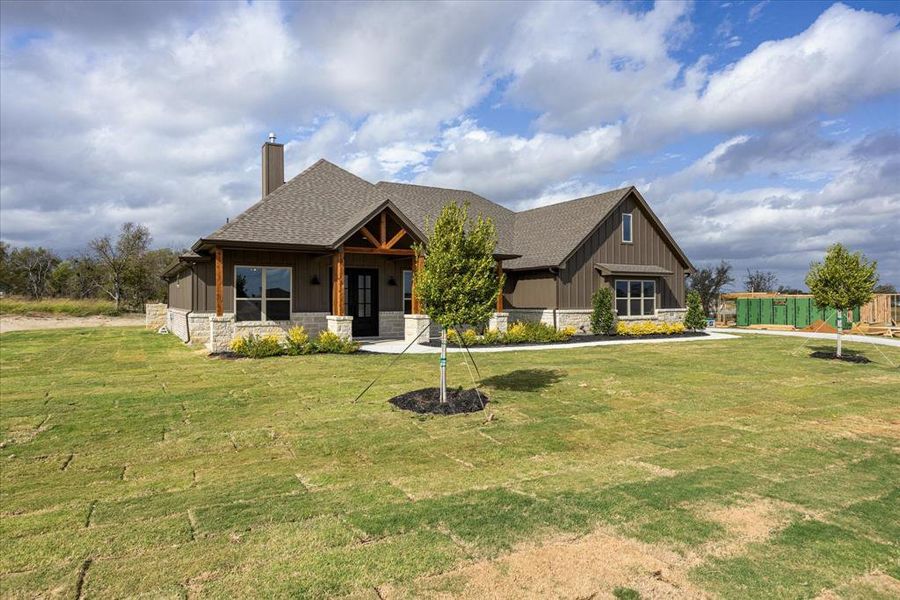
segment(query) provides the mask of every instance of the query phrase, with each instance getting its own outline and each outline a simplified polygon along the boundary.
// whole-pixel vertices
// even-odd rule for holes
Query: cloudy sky
[[[322,156],[372,181],[393,180],[469,189],[518,210],[626,185],[636,184],[698,266],[726,258],[737,267],[777,271],[782,284],[799,285],[810,261],[821,257],[826,246],[839,241],[878,259],[882,280],[900,285],[900,10],[893,2],[516,3],[421,4],[417,3],[51,3],[0,3],[0,163],[0,237],[13,244],[43,244],[69,253],[128,219],[148,224],[158,245],[185,247],[259,199],[259,146],[271,130],[286,144],[287,178]]]

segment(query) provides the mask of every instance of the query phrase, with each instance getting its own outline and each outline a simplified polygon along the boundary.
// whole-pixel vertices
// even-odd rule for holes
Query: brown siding
[[[173,308],[189,310],[193,309],[192,300],[193,279],[191,270],[188,268],[179,273],[177,277],[168,284],[168,305]]]
[[[274,267],[285,266],[292,268],[292,312],[331,312],[330,291],[330,269],[332,262],[332,256],[262,250],[224,250],[224,312],[234,312],[234,266]],[[411,268],[411,259],[372,255],[346,254],[346,268],[360,267],[377,268],[379,272],[379,309],[383,311],[402,310],[402,270]],[[195,265],[197,282],[194,298],[194,310],[200,312],[215,312],[215,282],[214,263],[208,262]],[[387,285],[392,276],[396,286]],[[317,278],[319,284],[312,284],[313,277]]]
[[[554,274],[546,270],[529,272],[507,272],[504,290],[504,302],[505,308],[515,309],[520,308],[556,308],[556,283]]]
[[[660,232],[631,196],[624,200],[566,262],[559,279],[559,309],[590,308],[592,293],[603,284],[612,286],[613,277],[603,278],[594,266],[597,263],[652,265],[662,266],[674,274],[659,277],[637,276],[624,278],[657,279],[657,307],[662,308],[684,307],[684,283],[685,267]],[[621,242],[622,213],[633,213],[633,243],[629,244]]]

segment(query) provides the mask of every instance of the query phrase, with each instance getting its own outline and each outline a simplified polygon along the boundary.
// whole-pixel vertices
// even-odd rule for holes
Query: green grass
[[[477,355],[493,419],[481,414],[431,418],[398,411],[385,401],[395,394],[436,383],[438,361],[432,356],[406,356],[357,403],[351,401],[394,357],[319,355],[236,361],[211,359],[168,336],[125,328],[7,333],[0,344],[0,472],[0,586],[4,597],[75,596],[80,580],[82,597],[286,596],[319,597],[374,593],[371,588],[388,584],[414,595],[423,578],[450,572],[474,561],[501,560],[520,546],[603,528],[625,539],[687,557],[684,578],[701,591],[727,598],[812,597],[829,588],[845,598],[866,596],[865,574],[898,577],[898,434],[900,379],[900,349],[849,344],[876,362],[865,366],[812,359],[796,338],[748,336],[735,340]],[[762,537],[741,542],[740,531],[715,516],[717,509],[739,509],[751,501],[781,506],[781,521]],[[639,597],[642,573],[595,591],[602,596]],[[469,377],[459,355],[450,355],[450,382],[464,384]],[[466,581],[446,581],[459,591]]]
[[[122,312],[117,311],[113,302],[104,300],[94,299],[53,298],[36,300],[20,297],[6,297],[0,299],[0,315],[55,315],[76,316],[80,317],[98,315],[115,316]]]

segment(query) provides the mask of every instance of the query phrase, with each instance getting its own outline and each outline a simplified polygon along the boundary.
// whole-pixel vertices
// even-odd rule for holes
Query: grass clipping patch
[[[408,392],[391,398],[389,402],[398,408],[422,414],[428,413],[446,415],[477,412],[483,410],[488,401],[487,396],[473,388],[464,390],[460,388],[447,390],[447,402],[440,403],[440,388],[432,387]]]

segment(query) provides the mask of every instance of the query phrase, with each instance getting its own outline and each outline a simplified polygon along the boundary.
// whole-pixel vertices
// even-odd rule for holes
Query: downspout
[[[193,307],[195,304],[196,286],[194,265],[189,263],[189,268],[191,272],[191,288],[192,292],[191,297],[191,306],[185,315],[185,329],[187,333],[187,338],[185,342],[187,345],[191,340],[191,336],[189,316],[193,311]]]
[[[549,270],[554,276],[555,301],[555,305],[553,309],[553,322],[554,330],[558,330],[557,312],[559,308],[559,289],[560,285],[559,278],[559,269],[557,268],[550,267]]]

